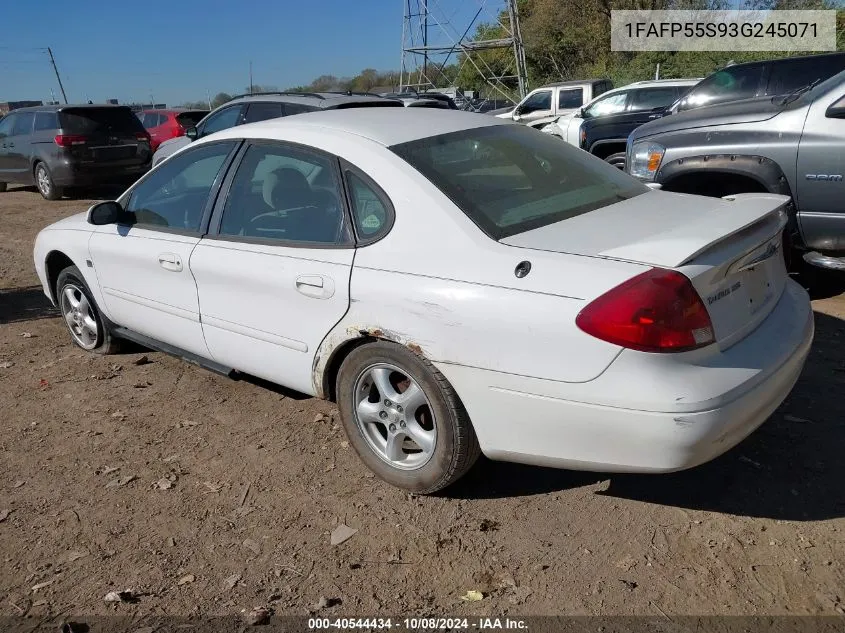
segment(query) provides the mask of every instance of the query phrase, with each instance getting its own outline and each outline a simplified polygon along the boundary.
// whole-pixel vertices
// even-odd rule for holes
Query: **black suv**
[[[151,163],[150,137],[130,108],[125,106],[89,105],[61,105],[29,107],[13,110],[0,120],[0,192],[5,191],[8,183],[35,185],[46,200],[57,200],[69,187],[109,185],[128,185],[146,172]]]

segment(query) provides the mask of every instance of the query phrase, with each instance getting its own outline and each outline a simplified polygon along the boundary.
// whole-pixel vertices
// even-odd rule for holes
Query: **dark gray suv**
[[[151,164],[150,137],[132,111],[125,105],[78,105],[38,106],[14,110],[0,120],[0,192],[5,191],[8,183],[35,185],[43,197],[49,200],[57,200],[68,188],[107,185],[128,185],[146,172]]]

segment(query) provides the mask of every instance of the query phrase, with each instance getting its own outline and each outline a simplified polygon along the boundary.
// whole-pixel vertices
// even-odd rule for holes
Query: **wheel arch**
[[[693,156],[676,159],[660,167],[655,180],[663,185],[663,190],[690,193],[689,187],[703,182],[721,179],[723,183],[723,188],[731,183],[741,183],[755,188],[742,191],[728,191],[718,196],[739,193],[766,192],[792,196],[788,180],[780,165],[767,157],[756,155],[719,154]]]
[[[320,346],[314,360],[312,372],[312,380],[315,396],[332,402],[336,402],[336,383],[338,374],[343,362],[353,350],[363,345],[379,341],[391,342],[404,347],[420,357],[427,358],[421,346],[399,333],[392,330],[374,326],[362,326],[358,327],[350,326],[340,332],[335,331],[329,334]]]
[[[49,252],[45,258],[45,271],[47,278],[49,292],[54,303],[58,300],[56,284],[61,271],[69,267],[74,266],[79,267],[70,257],[60,250],[54,249]]]
[[[626,139],[605,139],[596,141],[590,146],[589,152],[594,155],[602,159],[606,158],[612,154],[626,151]]]

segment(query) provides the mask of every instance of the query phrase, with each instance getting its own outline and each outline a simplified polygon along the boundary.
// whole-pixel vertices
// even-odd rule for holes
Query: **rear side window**
[[[282,103],[268,103],[250,103],[247,108],[243,123],[248,123],[261,121],[276,118],[283,116]]]
[[[37,112],[35,115],[34,131],[53,130],[58,129],[58,115],[54,112]]]
[[[730,101],[752,98],[757,95],[763,71],[763,64],[729,67],[717,72],[703,80],[689,92],[679,106],[679,110],[685,110],[697,107]]]
[[[183,112],[176,115],[176,119],[180,126],[186,128],[195,127],[208,112],[202,111],[197,111],[195,112]]]
[[[285,103],[283,106],[285,116],[295,115],[318,110],[317,107],[304,104],[294,103]]]
[[[347,170],[345,174],[351,203],[353,219],[357,234],[362,241],[369,241],[378,237],[389,228],[391,217],[390,206],[386,196],[354,171]]]
[[[2,137],[11,136],[13,130],[15,126],[15,122],[18,115],[14,114],[9,114],[4,118],[0,119],[0,138]]]
[[[133,134],[144,130],[137,116],[128,108],[117,107],[113,108],[94,108],[73,108],[63,109],[59,114],[59,120],[63,132],[69,134],[90,135],[124,133]]]
[[[495,125],[430,137],[394,146],[389,148],[418,170],[446,195],[486,234],[497,240],[574,217],[646,193],[648,188],[610,165],[577,148],[524,126]]]
[[[13,135],[27,135],[32,133],[34,118],[34,112],[27,112],[23,113],[19,113],[12,132]]]
[[[637,90],[631,91],[631,102],[629,106],[629,110],[634,111],[640,111],[666,107],[672,104],[677,97],[677,92],[675,87],[659,87],[657,88],[644,88]]]
[[[578,88],[576,89],[572,89],[560,90],[558,101],[558,109],[572,109],[581,107],[583,104],[583,88]]]

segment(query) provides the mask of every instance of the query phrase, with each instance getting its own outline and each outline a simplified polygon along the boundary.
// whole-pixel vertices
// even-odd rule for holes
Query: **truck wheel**
[[[625,152],[620,152],[612,154],[605,158],[605,161],[616,167],[621,170],[624,170],[626,161],[626,156]]]

